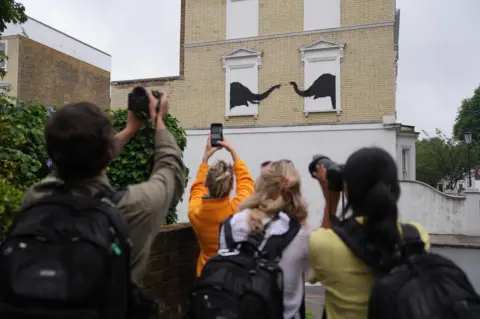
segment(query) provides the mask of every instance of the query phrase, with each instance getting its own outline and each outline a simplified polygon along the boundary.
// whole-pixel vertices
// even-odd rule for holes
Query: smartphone
[[[210,130],[211,138],[211,145],[214,147],[220,146],[218,144],[219,141],[223,141],[223,125],[220,123],[212,123],[211,126]]]

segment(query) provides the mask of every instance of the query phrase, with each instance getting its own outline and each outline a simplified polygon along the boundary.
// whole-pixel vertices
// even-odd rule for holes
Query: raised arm
[[[228,151],[229,151],[231,155],[234,162],[233,169],[235,175],[236,181],[236,194],[231,203],[235,208],[239,205],[241,201],[250,196],[254,191],[254,180],[253,180],[246,164],[239,157],[236,151],[233,147],[228,140],[224,139],[224,141],[218,143]]]
[[[168,111],[168,101],[165,94],[162,99],[161,109],[157,120],[155,108],[159,102],[152,95],[148,90],[150,101],[150,111],[152,115],[152,121],[156,121],[154,166],[150,177],[146,182],[130,186],[117,207],[123,212],[129,227],[129,235],[133,243],[132,260],[133,271],[132,276],[136,283],[140,281],[145,269],[151,245],[170,208],[176,205],[184,191],[185,183],[185,168],[182,158],[182,154],[175,139],[165,126],[162,118]]]
[[[322,228],[331,228],[331,223],[330,219],[331,215],[335,215],[336,213],[340,197],[340,192],[333,192],[328,189],[328,182],[326,176],[326,169],[321,165],[317,165],[316,170],[313,174],[318,181],[321,187],[325,200],[325,204],[324,213],[321,225]]]
[[[235,161],[233,168],[236,180],[236,194],[231,202],[235,207],[239,205],[243,200],[253,194],[254,190],[254,181],[251,176],[247,166],[241,159]]]
[[[136,117],[132,111],[128,111],[126,127],[120,132],[115,135],[115,156],[116,156],[123,152],[124,146],[127,143],[135,136],[140,129],[143,124],[143,121]]]
[[[190,190],[189,206],[188,211],[188,215],[190,220],[192,219],[192,215],[196,213],[201,204],[203,197],[208,194],[208,190],[205,186],[205,182],[209,166],[207,163],[202,162],[200,166],[195,180]]]
[[[151,109],[152,121],[156,122],[154,162],[150,178],[146,182],[136,185],[130,186],[126,195],[143,207],[145,216],[148,220],[149,228],[156,230],[162,225],[170,207],[175,206],[184,191],[185,183],[185,167],[182,158],[182,154],[173,135],[167,130],[163,121],[163,117],[168,111],[168,100],[166,94],[162,97],[161,110],[157,118],[154,104],[158,102],[149,92],[150,98],[154,100],[153,104],[153,109]]]

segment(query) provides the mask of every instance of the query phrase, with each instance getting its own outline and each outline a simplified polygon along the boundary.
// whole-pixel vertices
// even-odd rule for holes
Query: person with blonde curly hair
[[[304,297],[304,284],[303,273],[308,270],[309,229],[304,225],[307,217],[307,206],[301,195],[301,189],[300,174],[291,161],[287,160],[262,163],[261,173],[256,181],[254,194],[239,205],[239,212],[223,223],[220,232],[220,249],[231,249],[226,245],[229,241],[236,244],[246,242],[249,234],[253,231],[260,231],[264,233],[263,240],[258,247],[261,251],[268,245],[270,237],[285,236],[296,222],[297,233],[280,254],[278,264],[283,272],[283,317],[287,319],[294,318],[302,306]],[[227,241],[225,227],[229,224],[230,239]]]
[[[188,216],[198,239],[200,247],[200,253],[197,261],[196,276],[200,276],[202,270],[207,260],[215,255],[218,250],[218,232],[221,221],[235,213],[237,210],[239,203],[252,194],[254,190],[254,182],[246,165],[239,157],[236,151],[228,140],[217,142],[221,147],[212,147],[210,138],[209,136],[203,158],[196,179],[191,188],[190,194]],[[233,166],[222,160],[216,161],[213,165],[209,166],[208,162],[212,155],[222,148],[226,150],[231,154],[233,161]],[[236,180],[236,193],[233,199],[230,199],[230,194],[233,188],[234,182]]]

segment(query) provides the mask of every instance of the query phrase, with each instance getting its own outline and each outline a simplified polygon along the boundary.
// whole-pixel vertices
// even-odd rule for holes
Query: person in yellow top
[[[202,162],[199,168],[196,179],[191,187],[189,203],[188,216],[194,230],[200,245],[200,253],[197,261],[196,276],[199,277],[204,266],[208,259],[214,256],[218,250],[218,238],[220,223],[225,219],[236,212],[239,204],[254,192],[254,182],[246,165],[239,157],[237,153],[228,140],[217,142],[222,147],[216,148],[211,146],[209,137]],[[222,148],[226,149],[231,155],[234,163],[233,166],[222,160],[217,161],[209,168],[208,161],[213,154]],[[235,196],[231,201],[230,194],[233,188],[234,176],[236,180],[236,192]]]
[[[326,171],[323,165],[317,165],[316,172],[313,173],[320,183],[327,204],[325,209],[322,227],[312,233],[310,239],[311,283],[321,282],[325,290],[325,311],[327,319],[367,319],[368,303],[375,277],[374,273],[368,266],[358,259],[330,227],[330,216],[336,212],[340,195],[328,189],[328,181],[326,177]],[[347,200],[347,208],[351,209],[353,216],[363,227],[372,245],[382,253],[382,260],[387,262],[397,254],[396,245],[400,243],[402,236],[398,215],[397,201],[400,195],[400,188],[397,167],[393,158],[383,149],[372,147],[358,150],[350,156],[345,165],[343,173],[344,185],[344,190]],[[429,236],[418,223],[410,223],[418,229],[427,249],[430,247]]]

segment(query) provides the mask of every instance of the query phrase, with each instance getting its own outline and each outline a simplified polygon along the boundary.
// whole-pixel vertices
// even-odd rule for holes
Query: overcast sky
[[[480,0],[397,0],[397,6],[401,11],[399,71],[397,93],[397,109],[398,121],[404,124],[415,125],[418,131],[424,130],[433,135],[437,127],[450,135],[457,108],[463,99],[471,96],[474,90],[480,83]],[[180,16],[180,0],[141,0],[146,5],[135,4],[130,0],[23,0],[28,15],[102,50],[112,54],[112,80],[118,80],[178,75]]]

